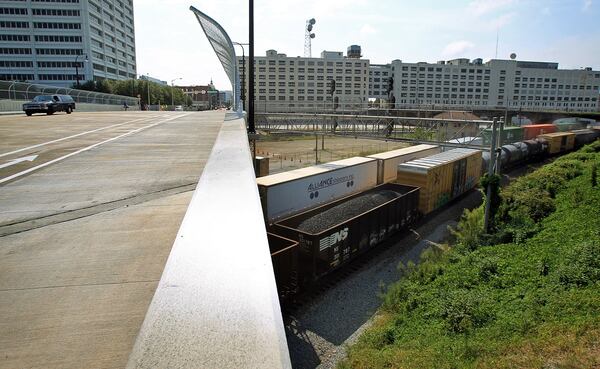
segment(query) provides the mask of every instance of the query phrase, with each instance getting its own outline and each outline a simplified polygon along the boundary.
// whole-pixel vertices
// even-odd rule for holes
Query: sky
[[[432,62],[462,57],[471,59],[482,58],[486,61],[496,57],[496,41],[498,36],[497,58],[506,59],[515,52],[518,60],[545,61],[558,62],[560,68],[577,69],[588,66],[600,71],[600,0],[356,0],[254,0],[255,37],[255,55],[264,57],[266,49],[274,49],[289,56],[302,56],[304,52],[304,30],[307,19],[316,18],[316,23],[313,30],[316,36],[312,41],[312,56],[319,56],[322,50],[346,52],[348,45],[361,44],[363,56],[373,64],[385,64],[397,59],[407,62]],[[188,8],[191,4],[220,23],[234,42],[246,43],[248,39],[248,0],[134,0],[136,38],[137,68],[139,74],[146,74],[170,82],[177,78],[175,85],[209,84],[211,78],[218,89],[230,91],[231,85],[194,15]],[[236,53],[241,56],[241,49],[236,46]]]

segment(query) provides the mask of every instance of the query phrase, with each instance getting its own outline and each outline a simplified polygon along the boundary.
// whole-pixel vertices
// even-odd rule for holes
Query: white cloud
[[[362,37],[367,37],[365,36],[371,35],[377,33],[377,29],[376,29],[369,24],[364,24],[359,31]]]
[[[446,57],[463,56],[466,51],[472,49],[475,45],[471,42],[463,40],[459,41],[455,41],[450,43],[446,46],[442,52],[442,55]]]
[[[593,0],[584,0],[583,2],[583,6],[582,10],[585,11],[589,10],[591,7],[593,2],[591,1]]]
[[[467,9],[468,11],[476,16],[481,16],[515,3],[515,0],[474,0],[468,4]]]

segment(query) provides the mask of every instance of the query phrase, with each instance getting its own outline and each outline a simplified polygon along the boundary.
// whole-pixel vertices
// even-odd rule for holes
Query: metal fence
[[[51,95],[56,94],[69,95],[74,99],[76,103],[84,103],[110,105],[122,105],[125,103],[130,106],[134,106],[139,105],[139,99],[134,97],[125,96],[103,93],[74,89],[66,87],[60,87],[20,82],[0,81],[0,99],[11,100],[24,100],[29,101],[38,95]]]
[[[204,13],[190,5],[190,10],[193,12],[201,26],[208,40],[213,48],[225,71],[231,83],[233,92],[233,110],[240,110],[240,78],[237,65],[237,60],[234,47],[232,42],[226,31],[222,27],[219,23]]]

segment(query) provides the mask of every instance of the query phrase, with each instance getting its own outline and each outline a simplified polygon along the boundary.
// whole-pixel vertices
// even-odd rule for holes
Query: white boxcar
[[[391,182],[396,180],[397,176],[398,165],[402,163],[436,154],[441,152],[441,148],[435,145],[421,144],[404,148],[367,156],[378,161],[378,175],[377,184],[381,184]]]
[[[266,220],[271,224],[276,221],[312,208],[374,187],[377,183],[377,161],[370,158],[355,157],[313,166],[257,178],[257,182]]]

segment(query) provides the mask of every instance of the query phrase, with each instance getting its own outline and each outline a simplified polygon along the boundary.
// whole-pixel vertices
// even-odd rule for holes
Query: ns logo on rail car
[[[348,231],[349,231],[348,227],[347,227],[337,232],[332,234],[320,240],[319,245],[319,250],[322,251],[344,240],[348,237]]]

